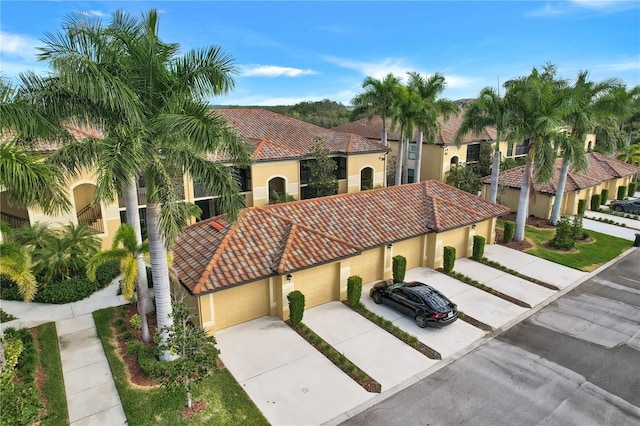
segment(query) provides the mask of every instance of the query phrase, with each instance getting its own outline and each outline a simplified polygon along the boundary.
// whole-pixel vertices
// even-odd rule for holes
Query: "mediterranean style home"
[[[623,162],[599,153],[587,153],[589,169],[581,174],[569,169],[561,207],[561,214],[574,215],[578,212],[578,200],[585,200],[589,207],[592,195],[601,194],[604,189],[608,190],[609,199],[615,199],[619,187],[624,186],[628,188],[629,184],[638,172],[638,167]],[[555,166],[555,177],[549,184],[534,184],[535,196],[530,201],[529,214],[537,217],[546,219],[550,217],[557,190],[557,186],[563,159],[557,159]],[[503,190],[499,192],[499,202],[509,208],[513,212],[517,211],[524,166],[520,166],[500,173],[499,184]],[[488,199],[490,187],[490,176],[482,179],[483,185],[482,196]]]
[[[312,159],[312,150],[316,140],[322,140],[329,150],[331,158],[336,162],[337,168],[335,173],[338,185],[337,193],[350,193],[383,185],[385,173],[385,155],[389,149],[379,143],[358,135],[333,131],[262,109],[216,109],[218,113],[231,122],[250,145],[252,150],[252,161],[249,166],[235,169],[246,207],[261,207],[286,194],[296,199],[309,198],[308,184],[309,172],[308,165]],[[90,170],[68,184],[68,197],[72,205],[71,212],[55,215],[46,215],[37,210],[10,203],[4,194],[0,194],[0,209],[2,220],[17,228],[25,223],[47,223],[53,226],[71,223],[88,225],[103,241],[103,248],[110,247],[113,236],[121,223],[126,221],[124,199],[111,203],[103,201],[95,204],[96,180]],[[215,196],[206,192],[201,185],[186,174],[176,173],[175,178],[185,201],[194,203],[202,209],[202,220],[219,214]],[[146,188],[144,177],[140,176],[137,185],[142,224],[144,229],[146,201]],[[99,132],[78,129],[76,137],[100,137]],[[56,149],[55,145],[40,146],[40,151],[45,154]],[[225,158],[212,158],[210,160],[225,163]]]
[[[173,265],[180,283],[174,282],[174,291],[182,294],[186,303],[197,312],[197,323],[209,333],[262,316],[275,316],[288,320],[288,293],[297,289],[304,294],[308,308],[334,300],[345,300],[348,276],[359,275],[364,283],[392,277],[392,256],[401,255],[407,259],[407,269],[422,266],[437,268],[442,266],[444,246],[455,247],[457,257],[471,256],[474,235],[483,236],[488,244],[494,243],[496,217],[508,213],[509,209],[434,180],[417,183],[273,205],[251,207],[243,210],[236,223],[228,223],[222,215],[188,226],[175,244]]]
[[[479,161],[480,153],[480,144],[485,143],[495,143],[496,135],[496,128],[488,127],[478,135],[471,133],[464,135],[458,148],[453,141],[462,121],[464,110],[464,102],[460,114],[451,116],[448,120],[439,118],[435,143],[429,143],[423,140],[419,179],[426,180],[434,179],[444,182],[451,167],[460,164],[473,165]],[[333,128],[333,130],[361,135],[371,140],[381,142],[383,124],[380,116],[375,116],[370,119],[366,118],[339,126]],[[387,157],[387,183],[394,184],[400,135],[399,128],[390,128],[390,120],[387,122],[387,141],[390,151]],[[529,151],[529,140],[525,140],[510,146],[506,140],[500,143],[501,158],[524,158]],[[408,151],[405,156],[407,171],[407,180],[410,184],[415,181],[417,138],[415,137],[409,142]],[[588,134],[585,141],[585,149],[591,151],[595,145],[595,135]]]

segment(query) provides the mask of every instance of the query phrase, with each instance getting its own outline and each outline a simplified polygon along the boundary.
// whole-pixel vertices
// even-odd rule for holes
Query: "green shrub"
[[[575,239],[580,237],[582,235],[583,231],[583,217],[579,215],[577,215],[573,217],[573,218],[571,226],[571,238],[575,240]]]
[[[301,323],[303,316],[305,304],[305,298],[304,294],[297,290],[295,290],[286,295],[289,302],[290,317],[291,325],[296,326]]]
[[[73,302],[84,299],[105,286],[97,281],[93,282],[84,276],[77,278],[72,278],[61,282],[53,283],[42,289],[35,296],[34,301],[39,303],[62,304]]]
[[[505,222],[504,226],[503,241],[505,243],[509,243],[512,241],[515,234],[515,223],[511,222]]]
[[[624,200],[625,197],[627,193],[627,187],[625,186],[619,186],[617,190],[617,200]]]
[[[581,199],[579,200],[578,201],[578,215],[583,217],[586,209],[586,200],[582,199]]]
[[[456,249],[453,247],[449,246],[445,246],[444,249],[444,258],[443,267],[444,271],[448,273],[452,271],[454,267],[456,256]]]
[[[110,283],[120,274],[120,266],[118,260],[112,260],[114,261],[107,262],[99,266],[96,270],[96,279],[101,285],[103,287],[107,286]]]
[[[486,241],[484,237],[479,235],[474,235],[473,240],[473,259],[475,260],[479,260],[483,258],[484,256],[484,250]]]
[[[359,276],[350,276],[347,281],[347,299],[350,306],[357,306],[360,304],[360,300],[362,291],[362,278]]]
[[[134,329],[139,330],[141,329],[141,318],[139,314],[137,313],[131,317],[130,322],[131,325]]]
[[[608,199],[608,189],[603,189],[601,193],[601,197],[600,201],[601,205],[605,205],[607,203]]]
[[[569,218],[565,216],[562,216],[556,227],[556,232],[553,238],[550,242],[550,245],[556,248],[568,250],[574,247],[575,243],[572,237],[572,227],[569,221]]]
[[[630,197],[633,197],[637,189],[637,182],[630,182],[628,188],[628,194],[626,194]]]
[[[31,333],[27,329],[16,330],[8,327],[4,332],[3,343],[6,363],[0,375],[0,392],[2,403],[0,403],[0,425],[23,425],[34,424],[42,405],[39,399],[39,392],[34,385],[35,375],[38,359]]]
[[[599,211],[601,203],[601,195],[599,194],[593,194],[591,198],[591,201],[590,206],[592,211]]]
[[[406,269],[406,258],[401,255],[397,255],[392,258],[392,269],[393,279],[394,283],[403,282],[405,277]]]

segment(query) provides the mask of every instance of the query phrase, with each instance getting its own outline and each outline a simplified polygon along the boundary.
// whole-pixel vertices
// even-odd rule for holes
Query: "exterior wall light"
[[[287,281],[290,282],[291,282],[291,281],[293,277],[291,274],[287,274],[286,277]]]
[[[390,249],[394,246],[392,245],[394,244],[390,243],[386,245],[387,249]]]

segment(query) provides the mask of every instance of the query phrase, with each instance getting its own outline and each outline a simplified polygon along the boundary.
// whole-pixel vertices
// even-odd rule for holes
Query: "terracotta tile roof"
[[[200,222],[187,228],[180,236],[174,249],[174,267],[185,286],[195,295],[226,287],[286,273],[356,255],[367,249],[429,233],[446,231],[508,213],[509,209],[487,201],[437,181],[426,181],[419,183],[267,206],[247,208],[241,214],[237,224],[230,224],[221,216]]]
[[[327,146],[332,154],[352,154],[372,152],[384,152],[388,150],[378,142],[372,141],[360,135],[334,131],[266,110],[250,108],[252,109],[216,109],[218,113],[227,119],[255,148],[252,156],[254,160],[261,161],[304,157],[311,154],[316,138],[321,138]]]
[[[570,168],[567,176],[567,180],[565,184],[565,193],[596,186],[605,181],[617,178],[630,176],[638,173],[638,167],[633,166],[618,160],[599,153],[588,153],[587,157],[589,165],[589,169],[585,172],[580,173],[575,171]],[[500,173],[500,183],[511,188],[520,188],[521,184],[522,176],[524,172],[524,166],[520,166]],[[555,195],[562,165],[562,159],[558,158],[555,164],[555,176],[551,183],[543,184],[535,184],[534,186],[537,192]],[[490,184],[490,176],[486,176],[481,179],[484,184]]]
[[[332,130],[357,134],[375,140],[380,140],[382,131],[382,120],[380,116],[375,116],[370,120],[366,118],[339,126],[332,128]],[[450,145],[454,144],[455,135],[460,126],[462,118],[462,113],[458,115],[450,117],[450,120],[439,119],[439,125],[440,129],[436,137],[436,143],[441,144]],[[464,136],[462,140],[462,144],[474,143],[484,141],[494,141],[496,137],[496,132],[494,128],[488,128],[477,136],[470,133]],[[390,128],[391,120],[387,121],[387,137],[389,141],[398,141],[400,136],[398,127],[394,129]]]

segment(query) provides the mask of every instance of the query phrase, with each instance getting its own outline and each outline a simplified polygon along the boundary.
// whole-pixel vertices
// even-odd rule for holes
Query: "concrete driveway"
[[[376,396],[366,391],[338,368],[281,320],[274,317],[263,317],[219,331],[215,335],[221,353],[219,357],[272,425],[292,425],[321,424]]]

